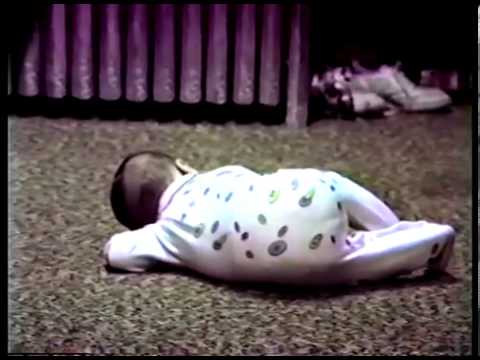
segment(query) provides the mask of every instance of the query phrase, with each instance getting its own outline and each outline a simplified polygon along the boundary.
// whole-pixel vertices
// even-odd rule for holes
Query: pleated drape
[[[304,122],[305,112],[309,87],[305,14],[305,5],[209,4],[50,4],[47,18],[35,24],[27,45],[24,50],[18,72],[13,74],[17,93],[28,97],[40,95],[56,98],[68,96],[84,100],[95,98],[106,100],[125,100],[135,102],[150,100],[167,103],[174,101],[191,104],[204,101],[216,104],[231,103],[245,105],[257,103],[274,107],[288,100],[293,125]]]

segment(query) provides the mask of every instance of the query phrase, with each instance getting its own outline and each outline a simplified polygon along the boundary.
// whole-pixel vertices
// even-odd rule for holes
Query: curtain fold
[[[227,24],[228,6],[225,4],[211,4],[210,7],[208,42],[207,57],[206,92],[206,101],[213,103],[222,104],[226,102],[227,96],[227,70],[228,54],[227,50],[228,44]]]
[[[147,81],[147,76],[149,75],[148,58],[149,43],[148,42],[148,28],[147,5],[143,4],[135,4],[130,6],[128,14],[127,53],[126,88],[126,99],[131,101],[138,102],[144,101],[148,98]]]
[[[115,100],[120,99],[122,92],[121,70],[122,68],[121,43],[120,4],[109,4],[107,5],[100,5],[100,17],[99,36],[100,40],[99,49],[99,98],[106,100]]]
[[[90,4],[78,4],[73,6],[72,29],[72,42],[74,45],[71,49],[72,56],[71,67],[71,92],[72,96],[82,99],[90,99],[94,94],[93,67],[93,63],[92,22],[92,9]]]
[[[39,24],[35,23],[30,39],[27,45],[24,54],[22,66],[20,70],[18,85],[18,93],[23,96],[37,96],[40,92],[40,33]]]
[[[51,6],[49,25],[47,31],[47,50],[45,53],[45,66],[45,87],[46,95],[53,98],[61,98],[67,95],[67,60],[66,41],[65,4],[55,4]]]
[[[183,6],[182,17],[182,36],[181,59],[181,79],[180,100],[185,103],[198,103],[201,99],[202,61],[202,28],[201,5],[197,4],[189,4]]]
[[[154,63],[153,96],[154,100],[160,102],[170,102],[174,100],[176,88],[175,85],[175,73],[176,69],[175,62],[175,51],[171,51],[175,48],[176,39],[175,28],[175,10],[174,5],[170,4],[155,5],[154,36],[156,40],[154,43]]]

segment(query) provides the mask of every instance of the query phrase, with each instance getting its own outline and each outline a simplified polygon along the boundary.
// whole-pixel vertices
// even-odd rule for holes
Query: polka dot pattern
[[[235,221],[234,224],[234,228],[237,233],[241,232],[240,231],[240,225],[238,224],[239,223]]]
[[[312,201],[310,201],[312,200],[305,197],[301,197],[303,198],[300,198],[299,202],[299,206],[302,207],[306,207],[310,205]]]
[[[278,230],[276,235],[278,239],[270,243],[267,248],[268,254],[273,257],[279,256],[285,253],[288,248],[288,243],[280,238],[286,237],[289,230],[289,225],[282,225]],[[316,188],[312,187],[298,199],[298,205],[304,208],[312,205],[316,192]],[[318,233],[312,237],[308,245],[309,249],[314,250],[319,248],[324,238],[323,234]],[[212,248],[217,251],[221,250],[227,240],[228,234],[224,234],[213,241]],[[247,241],[250,236],[249,232],[242,231],[238,221],[234,221],[233,224],[234,231],[239,234],[239,238],[243,241]],[[200,238],[205,233],[205,224],[200,224],[193,228],[193,234],[196,238]],[[273,204],[280,199],[280,190],[272,190],[268,196],[269,203]],[[226,196],[217,192],[217,199],[223,198],[224,202],[229,202],[233,197],[233,192],[229,192]],[[211,225],[210,231],[213,235],[218,232],[220,225],[219,220],[215,220]],[[258,214],[257,219],[258,223],[262,225],[267,225],[267,219],[265,214]],[[300,186],[298,179],[292,179],[290,185],[292,191],[298,190]],[[321,179],[319,180],[331,189],[331,191],[336,191],[333,181],[328,183]],[[245,255],[247,259],[253,259],[254,255],[251,249],[245,251]],[[336,206],[339,211],[344,211],[343,204],[337,201]],[[432,247],[432,255],[435,255],[438,250],[438,243]],[[203,195],[208,195],[211,189],[208,187],[203,190]],[[331,234],[330,240],[334,245],[337,239]],[[248,188],[249,191],[254,191],[254,186],[252,183]],[[345,242],[347,246],[352,246],[350,240],[346,239]],[[182,214],[182,220],[183,222],[188,214]],[[189,189],[184,192],[185,196],[192,191]],[[196,204],[193,201],[189,203],[190,208]]]
[[[272,242],[267,249],[269,254],[274,257],[279,256],[284,253],[287,249],[287,247],[288,247],[286,242],[282,240],[279,240]]]
[[[293,191],[297,190],[298,189],[299,183],[297,179],[294,179],[291,184],[291,187]]]
[[[306,207],[310,205],[311,204],[311,200],[308,199],[304,197],[302,197],[299,201],[299,206],[302,207]]]
[[[261,214],[259,214],[257,220],[258,218],[258,222],[263,225],[265,225],[267,223],[267,219],[266,219],[265,215]]]
[[[286,234],[288,230],[288,226],[284,225],[285,226],[282,226],[279,230],[277,235],[278,237],[282,237]]]
[[[309,246],[309,248],[313,250],[318,248],[320,245],[323,239],[323,235],[321,234],[316,234],[311,240]]]
[[[212,246],[214,250],[221,250],[221,249],[226,241],[227,241],[227,234],[224,234],[214,241]]]
[[[272,191],[269,196],[269,203],[272,204],[279,200],[280,192],[276,190],[272,190]]]
[[[216,221],[212,224],[211,231],[211,233],[214,234],[218,229],[219,225],[219,221],[218,220]]]
[[[299,202],[299,206],[302,207],[306,207],[310,205],[311,205],[312,202],[315,195],[315,188],[312,188],[307,194],[300,198]]]
[[[201,237],[204,232],[205,228],[205,225],[203,224],[199,224],[199,225],[195,227],[194,232],[194,237],[197,238]]]

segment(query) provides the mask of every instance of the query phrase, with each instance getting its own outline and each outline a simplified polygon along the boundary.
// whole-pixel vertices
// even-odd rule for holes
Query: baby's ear
[[[189,173],[197,174],[198,172],[198,171],[186,163],[181,159],[176,159],[175,162],[175,164],[182,172]]]
[[[142,185],[140,192],[138,215],[140,220],[139,219],[139,223],[141,223],[141,227],[156,222],[158,217],[158,204],[160,200],[161,194],[159,191],[157,182],[150,181]]]

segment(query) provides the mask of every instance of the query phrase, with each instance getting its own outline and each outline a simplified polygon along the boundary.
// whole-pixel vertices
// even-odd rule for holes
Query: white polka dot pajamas
[[[441,264],[453,244],[454,232],[451,227],[422,221],[414,222],[400,221],[386,205],[367,190],[338,174],[314,169],[284,169],[271,174],[261,175],[240,166],[227,166],[203,174],[187,175],[173,183],[161,197],[158,221],[139,230],[114,235],[106,246],[108,262],[111,266],[131,271],[144,271],[159,261],[185,267],[212,277],[232,281],[255,281],[300,284],[333,284],[378,279]],[[349,234],[349,220],[361,225],[367,230]]]

